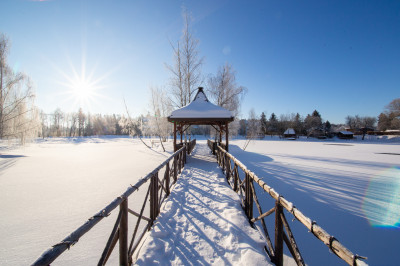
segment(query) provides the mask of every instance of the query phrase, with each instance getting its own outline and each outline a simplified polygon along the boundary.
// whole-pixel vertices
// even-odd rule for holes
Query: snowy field
[[[41,140],[22,148],[2,146],[0,150],[0,235],[0,265],[26,265],[31,263],[46,249],[61,240],[119,195],[130,185],[153,169],[170,155],[172,147],[171,143],[167,143],[168,153],[148,149],[136,139],[107,137],[107,138],[58,139]],[[368,257],[367,263],[374,265],[398,265],[400,260],[398,249],[400,208],[400,154],[400,143],[395,141],[378,142],[370,141],[295,141],[271,140],[251,141],[246,150],[240,150],[246,140],[232,140],[230,151],[267,183],[293,203],[306,215],[315,221],[353,252]],[[60,256],[55,265],[96,265],[115,220],[115,213],[102,221],[73,247]],[[306,262],[310,265],[343,265],[342,261],[333,254],[298,222],[290,223]],[[266,200],[264,210],[268,210],[273,202]],[[116,264],[115,258],[111,258],[111,265]],[[136,205],[134,200],[129,206]],[[286,217],[291,220],[289,213]]]
[[[128,186],[147,174],[167,158],[171,154],[147,149],[138,139],[105,137],[101,138],[50,139],[46,141],[40,140],[36,143],[20,148],[8,148],[3,145],[0,151],[0,236],[0,265],[28,265],[32,263],[47,249],[60,241],[81,225],[90,217],[96,213],[125,191]],[[93,265],[97,264],[108,237],[111,232],[117,211],[114,210],[113,214],[99,223],[76,244],[57,259],[55,265]],[[131,200],[129,206],[141,205],[142,201],[138,202]],[[111,265],[116,264],[115,257],[110,258]],[[172,143],[168,142],[167,148],[172,151]],[[145,190],[139,190],[139,194],[144,194]]]
[[[288,141],[276,139],[271,140],[267,137],[263,140],[251,141],[245,152],[241,148],[245,145],[245,140],[235,140],[231,142],[230,152],[245,164],[268,184],[290,201],[306,215],[315,221],[354,253],[368,257],[367,263],[371,265],[399,265],[400,257],[398,245],[400,234],[400,143],[393,140],[381,141],[352,141],[328,140]],[[310,265],[336,265],[342,263],[334,254],[330,254],[327,247],[308,232],[303,225],[296,221],[291,222],[291,226],[305,260]],[[271,208],[273,201],[264,202],[264,210]],[[287,214],[288,220],[293,216]]]

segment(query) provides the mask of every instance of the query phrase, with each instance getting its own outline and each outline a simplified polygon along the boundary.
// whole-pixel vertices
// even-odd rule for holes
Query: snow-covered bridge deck
[[[154,264],[195,265],[219,264],[226,265],[232,264],[239,265],[250,265],[269,264],[269,260],[263,248],[265,243],[259,232],[251,227],[241,207],[239,197],[228,185],[224,176],[219,168],[215,158],[211,154],[205,142],[198,144],[192,156],[188,157],[188,162],[171,194],[162,207],[160,215],[137,255],[137,264],[141,265]]]

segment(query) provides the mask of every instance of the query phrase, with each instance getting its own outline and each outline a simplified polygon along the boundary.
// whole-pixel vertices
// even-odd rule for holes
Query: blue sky
[[[144,114],[149,107],[149,86],[168,87],[169,74],[164,63],[171,64],[173,59],[169,40],[175,43],[180,37],[183,23],[181,15],[184,4],[194,17],[193,32],[200,41],[199,50],[205,61],[202,70],[205,77],[216,72],[218,67],[228,62],[236,69],[237,83],[249,89],[242,104],[241,116],[246,117],[252,107],[259,114],[264,111],[269,116],[273,112],[279,115],[298,112],[304,116],[316,109],[321,113],[323,119],[335,123],[343,123],[347,115],[377,116],[392,99],[400,98],[400,1],[162,1],[87,1],[59,0],[45,1],[3,0],[0,4],[0,31],[8,36],[12,45],[8,63],[15,69],[26,73],[33,79],[37,96],[36,104],[47,113],[51,113],[58,107],[65,111],[75,111],[80,107],[93,113],[124,113],[123,97],[134,115]],[[76,85],[74,71],[86,81],[91,80],[97,89],[90,101],[78,97],[70,88]]]

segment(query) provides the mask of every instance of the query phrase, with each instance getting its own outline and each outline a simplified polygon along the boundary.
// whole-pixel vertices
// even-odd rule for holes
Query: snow
[[[251,227],[241,207],[239,197],[228,185],[225,178],[206,144],[204,142],[197,145],[193,158],[189,158],[188,163],[169,198],[166,202],[153,228],[142,247],[138,256],[137,265],[207,265],[211,264],[228,265],[270,265],[267,255],[263,249],[265,242],[257,230]]]
[[[293,128],[288,128],[284,133],[284,135],[292,135],[296,134]]]
[[[346,135],[353,135],[353,132],[347,131],[340,131],[341,134]]]
[[[186,106],[176,110],[172,112],[169,118],[171,119],[184,118],[234,118],[231,112],[219,106],[213,104],[209,102],[203,91],[199,91],[195,98],[191,103]]]
[[[245,144],[245,140],[234,140],[230,142],[230,152],[245,164],[249,169],[253,171],[269,185],[291,202],[302,212],[321,226],[329,233],[337,238],[346,247],[354,253],[368,257],[367,263],[371,265],[398,265],[400,258],[398,250],[398,241],[400,234],[400,141],[395,142],[380,140],[363,141],[351,140],[341,140],[326,141],[317,140],[289,142],[284,140],[270,139],[267,136],[265,140],[252,140],[244,152],[241,148]],[[295,221],[290,224],[306,263],[310,265],[344,265],[342,261],[333,254],[321,242],[311,235],[303,225]],[[267,199],[268,195],[262,193],[258,190],[258,194],[265,195],[265,200],[261,203],[266,211],[273,206],[273,202]],[[292,218],[291,214],[287,213],[287,220]],[[273,229],[273,218],[270,223]]]
[[[58,138],[39,141],[26,147],[18,148],[8,148],[3,146],[0,151],[0,211],[0,265],[27,265],[32,263],[47,249],[60,241],[81,225],[90,217],[96,213],[125,191],[128,186],[151,171],[167,158],[170,154],[148,149],[137,139],[105,137],[99,138]],[[56,260],[56,265],[92,265],[97,264],[113,226],[118,210],[114,210],[111,216],[104,219],[85,235],[72,247]],[[139,189],[138,196],[132,195],[129,204],[130,208],[140,212],[141,200],[137,203],[133,200],[144,196],[145,189]],[[116,265],[118,260],[112,257],[110,263]],[[172,143],[168,143],[167,148],[172,152]]]
[[[373,265],[398,265],[400,260],[398,245],[400,233],[400,141],[398,137],[391,136],[386,139],[366,135],[366,141],[355,140],[306,140],[302,138],[295,142],[276,139],[252,140],[245,151],[241,149],[246,140],[231,140],[229,151],[276,191],[290,201],[301,211],[333,235],[352,252],[368,257],[367,263]],[[127,138],[98,138],[52,139],[37,142],[26,147],[0,147],[0,265],[29,265],[40,256],[44,250],[57,243],[118,196],[129,186],[152,170],[168,157],[172,149],[171,142],[166,145],[168,153],[147,149],[140,141]],[[205,140],[200,140],[196,153],[197,158],[189,158],[184,172],[187,176],[178,183],[164,206],[154,231],[150,233],[146,243],[165,253],[178,264],[189,264],[193,257],[189,251],[194,252],[197,260],[226,264],[230,261],[240,264],[242,260],[234,255],[236,249],[247,250],[256,264],[259,241],[258,232],[254,231],[250,236],[242,234],[246,225],[240,216],[236,216],[238,208],[238,199],[226,185],[219,169],[211,157],[201,157],[205,162],[199,162]],[[97,263],[113,225],[117,213],[115,210],[109,217],[104,219],[67,251],[57,259],[55,265],[92,265]],[[310,265],[344,265],[343,261],[333,254],[298,221],[292,221],[291,213],[285,213],[306,263]],[[269,210],[274,203],[267,194],[257,191],[264,211]],[[129,207],[137,211],[142,202],[136,198],[129,201]],[[110,259],[110,265],[118,264],[117,249]],[[268,228],[273,228],[274,218],[270,217],[266,219]],[[198,215],[183,204],[194,205],[196,211],[205,215]],[[140,262],[152,260],[139,254]],[[217,244],[213,257],[209,248]],[[142,197],[146,191],[140,188],[138,198]],[[221,232],[215,229],[227,221]],[[160,263],[168,260],[160,255]],[[209,240],[204,243],[200,241],[201,237]],[[173,257],[173,254],[185,254],[180,257]],[[163,231],[163,225],[172,230]],[[207,174],[207,178],[201,177],[200,173]],[[178,237],[172,240],[164,236]],[[176,240],[183,235],[184,241]],[[221,252],[227,255],[220,259]],[[159,221],[169,220],[172,224]]]

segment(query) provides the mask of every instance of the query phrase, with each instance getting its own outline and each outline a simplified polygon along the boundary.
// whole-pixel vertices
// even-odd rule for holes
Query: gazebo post
[[[219,130],[220,128],[219,133],[219,143],[223,142],[222,141],[222,126],[223,125],[219,124]]]
[[[225,126],[226,138],[226,151],[229,151],[229,135],[228,122],[225,122]]]
[[[177,149],[176,148],[176,122],[173,122],[174,126],[174,140],[173,145],[174,151],[175,153]]]
[[[183,140],[183,134],[182,127],[183,129],[183,124],[180,124],[180,129],[179,127],[180,133],[180,144],[182,144]]]

